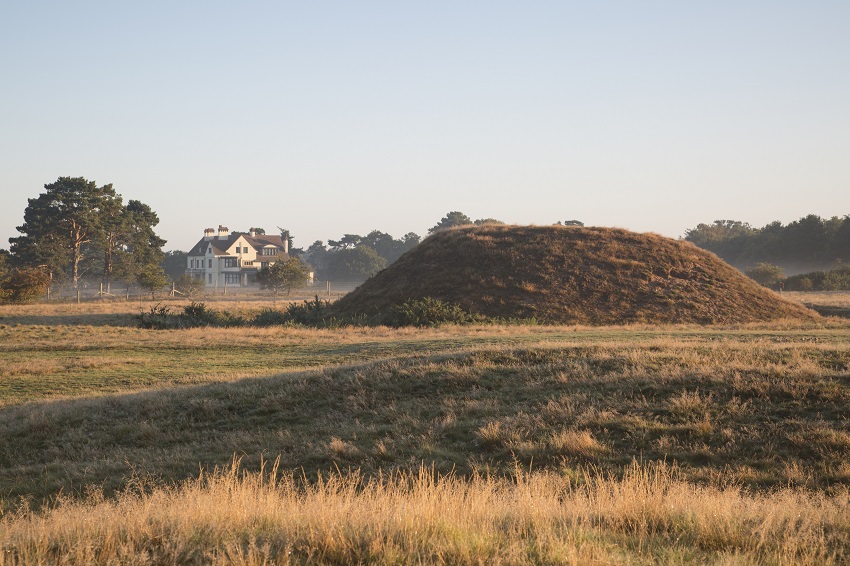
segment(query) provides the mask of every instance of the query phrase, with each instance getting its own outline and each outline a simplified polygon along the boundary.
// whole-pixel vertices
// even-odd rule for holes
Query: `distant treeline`
[[[767,263],[779,266],[788,274],[834,269],[850,261],[850,215],[826,219],[812,214],[785,225],[778,221],[772,222],[761,228],[755,228],[744,222],[733,220],[718,220],[710,224],[700,224],[695,228],[686,231],[685,239],[700,247],[713,252],[730,264],[742,270],[746,270],[760,263]]]
[[[827,291],[850,290],[850,267],[843,267],[837,269],[826,271],[818,271],[791,276],[784,279],[783,283],[784,289],[791,291]]]

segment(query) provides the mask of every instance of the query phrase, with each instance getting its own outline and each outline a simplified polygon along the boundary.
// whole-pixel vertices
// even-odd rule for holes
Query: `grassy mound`
[[[640,234],[618,229],[563,227],[486,226],[455,229],[435,234],[333,306],[334,313],[341,318],[380,317],[410,300],[436,299],[488,317],[534,319],[549,323],[586,324],[652,323],[739,323],[794,318],[812,318],[818,315],[759,286],[713,254],[687,243],[652,234]]]

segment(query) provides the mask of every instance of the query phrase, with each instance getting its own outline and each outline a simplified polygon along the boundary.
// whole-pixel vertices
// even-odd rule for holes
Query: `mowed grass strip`
[[[850,349],[846,343],[664,339],[577,345],[551,343],[525,347],[491,346],[471,351],[420,355],[231,382],[95,398],[29,404],[0,410],[0,490],[11,504],[17,496],[43,498],[59,492],[83,493],[91,483],[113,493],[140,474],[171,482],[195,476],[200,468],[212,469],[241,454],[248,469],[281,455],[281,466],[314,477],[324,469],[359,469],[366,475],[429,464],[438,472],[508,474],[518,465],[573,475],[590,466],[617,472],[636,460],[677,462],[686,479],[721,485],[729,482],[761,489],[785,484],[827,490],[850,483],[850,426],[845,409],[850,405]]]

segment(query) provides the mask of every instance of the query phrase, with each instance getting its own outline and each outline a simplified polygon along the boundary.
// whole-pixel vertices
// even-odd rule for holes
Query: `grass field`
[[[801,325],[788,322],[728,327],[669,326],[591,327],[490,326],[392,330],[384,328],[324,330],[289,328],[143,330],[132,326],[139,304],[115,303],[0,307],[0,491],[4,513],[0,523],[0,562],[138,562],[263,562],[630,563],[845,563],[850,557],[850,324],[839,317]],[[265,305],[254,302],[214,304],[214,308],[249,312]]]

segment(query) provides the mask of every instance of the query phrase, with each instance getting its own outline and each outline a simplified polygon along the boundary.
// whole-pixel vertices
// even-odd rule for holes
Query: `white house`
[[[258,269],[281,260],[289,259],[288,241],[279,235],[266,235],[253,228],[247,233],[236,232],[230,233],[228,228],[219,225],[217,234],[213,228],[205,229],[203,238],[188,251],[186,273],[198,279],[202,278],[206,287],[244,287],[254,284]]]

